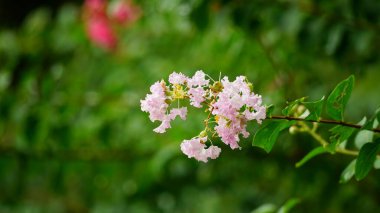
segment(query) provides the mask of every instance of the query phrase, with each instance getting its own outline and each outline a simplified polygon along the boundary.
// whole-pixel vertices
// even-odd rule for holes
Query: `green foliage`
[[[251,139],[241,139],[242,151],[223,149],[223,156],[204,165],[188,158],[180,152],[179,143],[202,130],[203,117],[196,111],[190,111],[186,122],[173,122],[173,128],[164,136],[152,133],[154,126],[140,109],[139,102],[149,90],[149,86],[158,79],[165,78],[174,70],[190,75],[197,69],[202,69],[216,80],[220,72],[232,79],[239,75],[244,75],[255,84],[255,92],[263,95],[264,104],[274,104],[276,108],[269,107],[268,112],[272,115],[281,114],[280,106],[284,101],[306,96],[316,101],[334,87],[331,82],[336,82],[353,73],[358,82],[347,105],[346,118],[352,121],[371,115],[379,103],[379,44],[377,31],[370,29],[378,18],[378,1],[361,1],[246,1],[214,1],[144,0],[135,2],[141,4],[143,17],[132,26],[118,28],[120,43],[115,52],[107,52],[91,44],[86,37],[80,5],[64,5],[56,9],[38,9],[28,15],[21,26],[10,29],[0,28],[0,212],[227,212],[249,212],[265,203],[275,203],[274,212],[290,197],[298,197],[303,200],[292,212],[380,212],[377,201],[379,170],[375,170],[359,184],[338,185],[335,174],[349,162],[346,156],[320,157],[299,169],[294,169],[294,162],[310,151],[313,141],[308,134],[283,135],[269,156],[249,147]],[[313,118],[326,116],[318,110],[326,101],[309,105],[302,102]],[[352,148],[355,131],[338,147]],[[320,124],[318,131],[328,139],[327,125]],[[212,142],[224,146],[220,140]],[[8,10],[15,13],[24,10]]]
[[[328,152],[328,148],[327,150],[325,147],[319,146],[321,147],[318,147],[309,152],[305,157],[298,162],[296,163],[296,167],[300,167],[313,158],[317,156]]]
[[[297,198],[293,198],[289,200],[278,210],[278,213],[286,213],[291,212],[291,210],[301,202],[301,200]]]
[[[360,150],[355,167],[355,177],[357,180],[361,180],[368,175],[368,174],[373,167],[374,162],[375,162],[378,151],[379,153],[380,147],[380,139],[379,139],[375,141],[374,142],[365,144]]]
[[[293,113],[297,110],[297,106],[305,100],[304,96],[303,98],[297,99],[287,104],[287,106],[282,110],[282,114],[286,116],[291,116],[289,115],[295,114]]]
[[[267,106],[266,109],[266,117],[269,117],[269,119],[272,115],[275,107],[273,106],[275,105],[270,104],[272,105]]]
[[[350,77],[343,81],[338,84],[331,93],[327,99],[326,104],[326,111],[329,116],[334,119],[341,121],[343,121],[344,115],[344,110],[347,104],[351,94],[354,84],[354,76],[350,76]]]
[[[296,122],[284,120],[280,121],[275,121],[269,120],[264,122],[262,125],[258,130],[254,136],[252,145],[255,146],[259,147],[263,149],[268,153],[271,151],[275,143],[276,142],[280,132],[294,124]]]
[[[341,174],[340,181],[338,182],[342,183],[346,183],[354,176],[355,172],[356,163],[357,159],[354,159],[354,160],[350,162],[346,168],[345,168]]]
[[[293,198],[288,200],[283,204],[283,205],[279,207],[273,204],[267,203],[268,204],[264,204],[252,211],[251,213],[287,213],[294,209],[301,201],[301,200],[297,198]]]
[[[370,130],[373,128],[375,128],[379,125],[380,119],[380,108],[378,108],[375,112],[373,116],[369,119],[367,120],[363,126],[363,129]]]
[[[339,125],[335,126],[329,130],[332,134],[330,138],[331,141],[336,143],[338,145],[344,142],[349,139],[350,136],[354,133],[355,129],[348,127],[344,126],[340,126]]]
[[[318,121],[320,118],[322,112],[325,99],[325,97],[320,98],[322,99],[312,102],[302,102],[303,106],[304,104],[307,109],[308,109],[310,114],[304,119],[308,120],[314,120]]]

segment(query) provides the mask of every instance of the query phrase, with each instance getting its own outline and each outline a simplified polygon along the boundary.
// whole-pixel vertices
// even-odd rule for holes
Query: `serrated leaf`
[[[255,146],[262,148],[268,153],[270,152],[274,145],[280,132],[286,128],[290,127],[291,125],[295,124],[295,121],[279,120],[267,120],[258,130],[255,135],[253,141],[252,145]]]
[[[296,167],[300,167],[301,166],[307,162],[311,159],[318,155],[325,153],[329,152],[328,151],[328,150],[321,146],[319,147],[318,147],[309,152],[305,157],[298,162],[296,163]]]
[[[306,97],[302,97],[302,98],[294,100],[294,101],[288,103],[287,107],[286,107],[282,110],[282,114],[286,116],[291,116],[289,115],[293,114],[296,109],[296,107],[298,104],[303,102],[305,98]]]
[[[343,171],[341,174],[339,183],[346,183],[354,176],[355,172],[356,159],[354,159]]]
[[[325,99],[325,97],[322,97],[322,99],[317,101],[311,102],[303,102],[303,103],[307,109],[308,109],[310,113],[305,119],[308,120],[319,120],[320,116],[322,112],[323,106]]]
[[[293,198],[289,200],[278,210],[278,213],[286,213],[291,212],[289,211],[295,207],[295,206],[301,202],[300,199],[296,198]]]
[[[347,103],[350,97],[353,88],[354,82],[355,77],[352,75],[350,77],[344,80],[337,85],[331,93],[328,98],[326,104],[326,111],[328,115],[332,118],[336,120],[343,121],[344,110]]]
[[[374,142],[365,144],[361,149],[360,149],[355,168],[355,176],[357,180],[361,180],[368,175],[368,174],[372,168],[376,159],[377,152],[379,151],[380,145],[380,139],[378,139]]]
[[[330,140],[334,143],[335,141],[337,146],[338,145],[343,142],[345,141],[354,133],[355,129],[349,127],[343,126],[341,126],[337,125],[329,130],[332,134],[332,137],[331,135]]]
[[[266,117],[269,118],[271,117],[274,110],[274,105],[270,104],[272,105],[266,106]]]

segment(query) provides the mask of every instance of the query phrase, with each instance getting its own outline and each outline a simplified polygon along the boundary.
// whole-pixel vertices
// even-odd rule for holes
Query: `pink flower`
[[[106,3],[102,0],[86,0],[84,6],[88,13],[92,13],[90,14],[91,16],[96,15],[105,15],[106,9]]]
[[[206,76],[204,72],[201,70],[200,70],[195,73],[195,74],[192,78],[188,80],[188,85],[189,87],[200,86],[205,86],[209,84],[209,80],[206,80],[205,77]]]
[[[111,16],[113,20],[120,24],[127,24],[135,22],[140,16],[141,12],[140,13],[140,8],[133,4],[133,2],[129,0],[119,0],[115,5],[113,8],[113,10],[111,12]]]
[[[194,106],[195,107],[200,108],[202,107],[201,103],[206,100],[205,99],[204,96],[206,95],[206,91],[201,87],[198,87],[194,88],[190,88],[188,92],[188,93],[190,97],[190,104]]]
[[[181,151],[190,158],[194,158],[199,161],[207,162],[208,158],[215,159],[220,156],[221,149],[218,147],[213,145],[207,148],[205,144],[203,143],[207,141],[207,137],[200,138],[198,137],[188,140],[184,140],[181,145]]]
[[[117,39],[116,35],[110,25],[110,24],[106,18],[96,17],[92,17],[94,18],[90,18],[87,22],[87,32],[89,37],[91,41],[103,48],[109,50],[113,49],[116,47],[117,43]]]
[[[167,110],[169,105],[165,102],[168,98],[165,93],[166,88],[165,82],[157,82],[153,84],[150,88],[151,94],[147,94],[144,100],[141,100],[141,110],[149,113],[149,117],[152,122],[157,121],[161,121],[161,125],[152,130],[158,133],[164,133],[167,129],[171,127],[170,122],[178,116],[183,120],[187,119],[186,118],[187,112],[187,107],[177,108],[171,109],[169,114],[167,114]]]
[[[165,133],[166,131],[166,129],[171,128],[170,121],[171,120],[167,117],[166,116],[164,120],[163,118],[161,125],[154,129],[153,130],[154,132],[159,133]]]
[[[115,48],[117,44],[117,37],[112,27],[109,19],[106,12],[107,6],[106,2],[102,0],[86,0],[84,6],[86,31],[90,40],[97,45],[107,50],[111,50]]]
[[[147,94],[145,99],[141,101],[141,107],[142,111],[147,112],[149,113],[149,117],[152,122],[157,121],[162,121],[166,119],[166,112],[168,105],[165,101],[166,99],[165,90],[165,86],[164,82],[155,82],[150,88],[151,94]]]
[[[215,126],[215,130],[223,142],[231,147],[231,149],[233,149],[240,148],[240,146],[238,144],[239,138],[238,134],[242,131],[242,129],[238,124],[240,123],[236,122],[233,122],[229,123],[226,119],[220,118],[217,123],[219,125]]]
[[[262,101],[260,96],[256,95],[250,91],[249,85],[247,83],[245,77],[239,76],[232,82],[229,81],[227,77],[222,79],[223,90],[218,94],[216,102],[212,106],[212,112],[217,118],[217,124],[214,128],[225,144],[229,145],[232,149],[239,148],[238,142],[240,133],[244,137],[248,137],[250,133],[246,131],[246,122],[255,119],[259,124],[266,117],[265,106],[261,106]]]
[[[195,73],[195,74],[192,78],[188,79],[187,84],[189,88],[188,95],[189,93],[190,99],[190,104],[194,106],[195,107],[200,108],[202,107],[201,103],[206,100],[205,99],[206,92],[204,88],[202,87],[210,85],[209,84],[209,80],[206,80],[205,77],[206,76],[204,72],[200,70]]]
[[[185,107],[181,107],[183,108],[175,108],[170,111],[170,119],[173,120],[177,117],[175,116],[179,116],[182,120],[186,120],[187,112],[187,108]]]
[[[189,78],[184,75],[185,74],[179,73],[173,72],[173,73],[169,75],[169,82],[172,84],[184,84],[188,79]]]

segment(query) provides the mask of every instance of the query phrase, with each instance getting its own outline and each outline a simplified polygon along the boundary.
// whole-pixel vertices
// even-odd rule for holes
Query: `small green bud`
[[[220,81],[216,81],[210,88],[213,92],[217,93],[222,91],[223,90],[223,86],[221,82]]]
[[[172,91],[168,90],[166,90],[165,93],[165,95],[171,97],[173,93]]]
[[[207,132],[208,131],[204,130],[200,132],[199,136],[202,137],[202,138],[207,136]]]
[[[297,126],[294,125],[289,128],[289,133],[293,135],[297,133],[298,131],[299,133],[299,130]]]
[[[306,107],[303,105],[298,105],[297,108],[297,113],[296,111],[297,115],[301,115],[306,111]]]
[[[251,93],[253,91],[253,87],[254,88],[252,83],[250,82],[247,83],[247,84],[250,89]]]
[[[165,99],[165,103],[169,105],[173,102],[172,101],[171,99]]]

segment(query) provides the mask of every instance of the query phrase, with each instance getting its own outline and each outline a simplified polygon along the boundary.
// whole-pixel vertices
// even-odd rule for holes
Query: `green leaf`
[[[346,183],[354,176],[355,172],[355,167],[357,159],[354,159],[343,171],[340,177],[340,181],[338,182],[342,183]]]
[[[378,139],[374,142],[365,144],[360,151],[359,154],[355,168],[355,176],[357,180],[361,180],[368,175],[368,174],[372,168],[376,159],[377,152],[379,151],[380,145],[380,139]]]
[[[301,202],[300,199],[296,198],[293,198],[289,200],[278,210],[278,213],[286,213],[291,212],[289,211],[295,207],[295,206]]]
[[[353,88],[354,82],[355,77],[352,75],[350,77],[345,80],[344,80],[338,84],[329,96],[326,103],[326,111],[329,116],[334,119],[338,120],[343,121],[344,110],[347,103],[350,97]]]
[[[270,104],[272,105],[266,106],[266,117],[270,118],[271,117],[274,110],[274,105]]]
[[[275,143],[280,132],[286,128],[290,127],[291,125],[295,124],[295,121],[279,120],[266,120],[263,125],[259,128],[254,137],[252,145],[255,146],[262,148],[268,153],[270,152]]]
[[[319,147],[318,147],[309,152],[303,159],[296,163],[296,166],[297,168],[300,167],[311,159],[318,155],[325,153],[329,152],[328,151],[328,150],[321,146]]]
[[[286,107],[282,110],[282,114],[286,116],[291,116],[289,115],[293,114],[296,109],[296,107],[298,104],[303,102],[305,98],[306,97],[302,97],[302,98],[294,100],[294,101],[288,103],[287,107]]]
[[[374,169],[380,169],[380,159],[376,159],[373,166],[374,166]]]
[[[268,203],[266,204],[264,204],[260,206],[251,212],[252,213],[273,213],[275,212],[277,208],[274,204]]]
[[[373,131],[365,130],[361,130],[356,134],[355,138],[355,142],[354,140],[355,146],[359,149],[360,149],[367,143],[373,141],[374,132]]]
[[[330,131],[332,134],[332,136],[330,138],[331,141],[336,143],[338,145],[343,142],[349,139],[350,136],[354,133],[355,129],[348,127],[344,126],[340,126],[338,125],[330,129]]]
[[[360,125],[363,125],[362,129],[371,130],[372,128],[376,128],[379,124],[380,120],[380,108],[378,108],[375,112],[375,113],[368,121],[364,122],[364,126],[363,124]]]
[[[317,101],[311,102],[303,102],[303,103],[307,109],[308,109],[310,113],[305,119],[308,120],[319,120],[323,107],[324,101],[325,101],[325,97],[322,97],[322,99]]]
[[[372,131],[366,130],[366,128],[370,128],[371,129],[375,121],[376,120],[371,118],[367,122],[367,118],[365,116],[361,121],[356,124],[361,125],[363,125],[362,130],[361,130],[356,134],[354,142],[356,147],[360,150],[364,144],[369,142],[373,141],[373,137],[374,133]],[[366,126],[368,127],[365,127]]]

